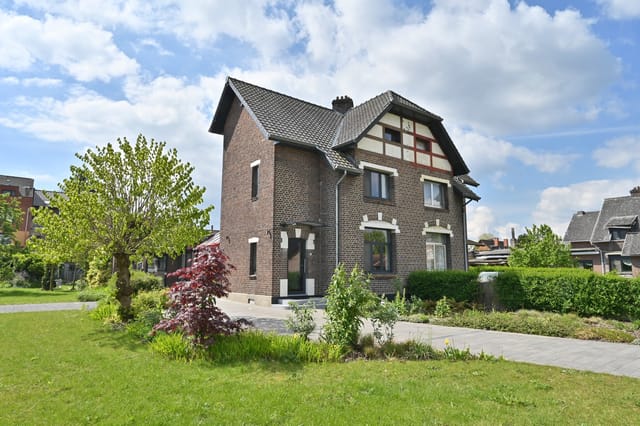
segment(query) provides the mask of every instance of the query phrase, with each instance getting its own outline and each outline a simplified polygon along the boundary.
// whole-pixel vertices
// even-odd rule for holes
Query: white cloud
[[[633,19],[640,18],[640,1],[636,0],[597,0],[598,4],[600,4],[605,14],[609,17],[615,19]]]
[[[93,24],[73,21],[48,15],[42,21],[26,16],[11,14],[0,11],[0,37],[3,41],[0,45],[0,67],[14,71],[25,71],[33,68],[36,63],[58,66],[68,74],[80,81],[85,82],[96,80],[108,81],[112,78],[135,73],[138,68],[137,62],[127,56],[117,48],[112,39],[112,34],[99,28]]]
[[[47,87],[58,86],[62,84],[62,80],[53,78],[18,78],[14,76],[0,78],[0,83],[10,85],[21,85],[25,87]]]
[[[492,138],[470,131],[464,131],[454,127],[450,133],[461,154],[474,174],[489,174],[497,178],[501,177],[504,169],[511,163],[515,161],[544,173],[555,173],[566,167],[579,156],[575,154],[561,154],[549,152],[536,152],[530,149],[518,146],[506,141]]]
[[[215,102],[221,92],[224,80],[221,75],[214,78],[203,78],[192,84],[181,79],[170,77],[160,77],[148,82],[142,81],[137,78],[129,78],[124,87],[125,99],[115,100],[107,98],[95,92],[78,87],[64,100],[43,97],[37,98],[24,97],[18,100],[21,110],[0,118],[0,125],[21,130],[45,140],[62,143],[76,142],[80,151],[88,146],[103,145],[123,136],[133,142],[140,132],[148,138],[167,141],[169,147],[176,147],[180,158],[195,166],[194,178],[198,184],[207,187],[206,204],[218,204],[221,173],[220,169],[222,148],[221,138],[208,132]],[[220,213],[215,211],[214,218]]]
[[[475,205],[469,205],[467,209],[467,234],[470,239],[478,239],[481,234],[488,233],[492,233],[493,225],[495,218],[493,212],[489,207],[480,205],[479,206]]]
[[[577,211],[595,211],[600,210],[604,198],[628,195],[628,191],[637,185],[637,180],[627,179],[623,180],[593,180],[560,187],[548,187],[541,192],[539,200],[532,215],[535,224],[548,224],[556,234],[563,236],[573,214]]]
[[[137,52],[143,49],[143,48],[150,47],[156,51],[161,56],[173,56],[173,52],[166,49],[156,40],[151,38],[143,38],[133,45],[134,48]]]
[[[615,168],[633,167],[635,170],[640,171],[640,150],[637,148],[640,147],[640,136],[632,136],[630,135],[610,140],[605,142],[603,147],[597,149],[592,153],[597,165],[602,167]]]
[[[437,2],[425,16],[415,9],[398,9],[386,16],[383,12],[389,9],[390,2],[380,0],[375,2],[337,1],[334,7],[304,4],[296,9],[305,52],[300,61],[307,74],[313,74],[318,63],[322,64],[321,70],[331,70],[355,96],[369,97],[383,90],[390,88],[431,109],[458,125],[470,126],[485,133],[525,131],[550,128],[565,123],[593,120],[603,112],[601,95],[619,74],[619,63],[608,51],[606,45],[591,31],[591,22],[574,10],[559,11],[550,16],[543,8],[520,3],[512,9],[506,0],[478,2]],[[315,21],[309,16],[317,12],[322,19]],[[313,59],[305,63],[306,56]]]

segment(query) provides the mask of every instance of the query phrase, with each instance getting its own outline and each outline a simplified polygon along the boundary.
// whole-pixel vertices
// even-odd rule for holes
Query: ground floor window
[[[593,261],[591,260],[579,260],[578,263],[580,268],[589,270],[593,270]]]
[[[391,251],[391,233],[389,230],[381,229],[373,229],[369,228],[365,230],[364,240],[365,250],[365,268],[367,272],[376,273],[392,272]]]
[[[630,257],[617,255],[609,255],[609,261],[610,271],[615,271],[619,273],[626,274],[632,272],[632,265]]]
[[[257,243],[255,242],[251,242],[250,244],[249,257],[249,275],[251,276],[255,276],[257,271]]]
[[[426,266],[427,270],[447,270],[447,243],[448,237],[446,234],[434,233],[426,233]]]

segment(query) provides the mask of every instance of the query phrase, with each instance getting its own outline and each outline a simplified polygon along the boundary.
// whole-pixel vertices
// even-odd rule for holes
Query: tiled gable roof
[[[454,174],[461,175],[468,173],[468,168],[441,123],[443,119],[392,91],[385,92],[349,110],[343,114],[327,108],[229,77],[210,127],[211,132],[220,134],[224,133],[224,123],[234,97],[237,97],[253,118],[267,139],[316,148],[323,153],[332,168],[357,173],[361,172],[342,151],[346,147],[358,141],[378,120],[385,112],[395,112],[424,123],[429,126],[453,167]]]
[[[640,214],[640,197],[636,196],[624,196],[626,197],[609,198],[604,200],[598,219],[594,227],[591,239],[593,243],[610,241],[610,233],[609,229],[612,218],[616,217],[618,218],[628,216],[636,216]],[[620,222],[620,219],[614,219],[614,223]],[[626,217],[623,222],[629,221]]]
[[[598,218],[599,211],[591,211],[587,212],[581,211],[574,214],[569,224],[566,232],[564,236],[564,242],[586,242],[590,241],[594,226]]]
[[[607,222],[605,226],[608,228],[613,228],[620,227],[625,228],[630,227],[637,221],[638,217],[637,215],[628,215],[626,216],[614,216],[610,218]]]
[[[640,256],[640,233],[636,232],[630,233],[626,235],[622,249],[622,256]]]

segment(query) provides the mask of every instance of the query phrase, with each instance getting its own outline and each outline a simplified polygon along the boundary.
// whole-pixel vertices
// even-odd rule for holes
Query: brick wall
[[[274,170],[274,142],[265,139],[253,120],[236,99],[229,113],[225,126],[224,138],[221,219],[221,246],[236,269],[230,276],[231,292],[243,294],[250,298],[254,295],[270,295],[272,291],[272,242],[269,235],[272,231],[273,218]],[[257,249],[257,269],[255,277],[249,278],[249,238],[258,238]],[[260,159],[259,172],[259,187],[257,200],[253,201],[251,197],[251,163]]]
[[[382,212],[382,220],[388,222],[396,221],[401,233],[394,233],[392,239],[393,273],[376,276],[372,283],[374,290],[380,293],[394,293],[394,278],[403,280],[413,270],[426,268],[426,256],[425,237],[421,234],[426,221],[432,222],[438,219],[445,228],[449,224],[454,237],[450,239],[447,256],[448,269],[464,269],[464,254],[466,249],[463,239],[463,219],[462,215],[463,201],[462,196],[449,187],[447,195],[448,208],[443,210],[424,207],[422,183],[419,178],[424,175],[450,179],[451,175],[435,173],[401,160],[357,149],[355,156],[357,161],[364,161],[397,169],[399,176],[392,178],[393,194],[392,202],[375,202],[364,199],[364,192],[363,176],[348,176],[341,185],[340,208],[340,222],[341,261],[350,269],[356,264],[364,265],[363,232],[359,229],[364,215],[376,219]]]

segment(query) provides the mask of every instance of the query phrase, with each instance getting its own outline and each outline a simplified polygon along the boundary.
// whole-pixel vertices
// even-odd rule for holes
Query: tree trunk
[[[116,281],[116,297],[120,304],[119,311],[120,316],[123,321],[128,321],[133,319],[133,314],[131,304],[133,292],[130,282],[130,272],[129,268],[130,264],[130,258],[129,254],[119,253],[114,255],[117,278]]]

